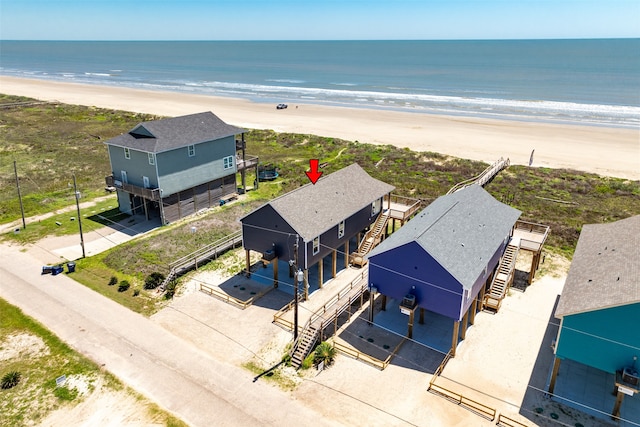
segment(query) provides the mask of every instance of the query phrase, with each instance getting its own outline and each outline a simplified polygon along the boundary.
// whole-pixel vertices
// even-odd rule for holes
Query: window
[[[343,237],[344,235],[345,226],[345,222],[344,220],[340,222],[338,226],[338,237],[339,239]]]
[[[127,184],[128,184],[128,181],[127,172],[123,170],[121,172],[121,177],[122,183]]]
[[[155,157],[154,153],[148,153],[148,160],[150,165],[155,165]]]
[[[150,182],[148,177],[147,176],[143,176],[143,184],[144,188],[150,188]]]
[[[233,160],[233,156],[227,156],[229,157],[225,157],[223,160],[224,169],[228,169],[233,168],[234,165]]]
[[[129,148],[125,147],[124,150],[124,155],[126,159],[130,159],[130,152]]]
[[[195,155],[195,145],[189,145],[188,148],[188,156],[190,157],[194,157]]]
[[[319,236],[313,239],[313,255],[315,255],[319,253],[320,247],[320,238]]]
[[[380,211],[381,205],[381,201],[382,200],[378,199],[374,201],[371,206],[372,210],[371,212],[371,216],[376,216]]]

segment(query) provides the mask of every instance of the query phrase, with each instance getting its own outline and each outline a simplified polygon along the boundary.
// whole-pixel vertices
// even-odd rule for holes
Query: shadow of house
[[[623,398],[627,394],[636,407],[640,394],[640,365],[637,359],[640,354],[640,329],[638,322],[640,315],[640,215],[607,224],[592,224],[584,226],[578,241],[570,269],[555,314],[561,322],[555,346],[555,357],[548,393],[554,394],[561,361],[569,360],[611,375],[610,390],[615,390],[617,397],[612,410],[612,417],[620,417]],[[630,419],[640,419],[640,410],[635,410]]]
[[[320,289],[324,281],[324,258],[331,256],[331,276],[336,277],[338,252],[342,248],[344,254],[349,254],[349,241],[360,234],[375,221],[382,211],[384,198],[392,192],[395,187],[370,177],[358,164],[353,164],[320,179],[315,185],[309,184],[292,191],[269,202],[240,219],[242,225],[243,245],[247,253],[246,272],[250,271],[250,251],[262,253],[264,263],[273,263],[274,287],[278,282],[278,264],[281,259],[291,276],[295,267],[303,271],[304,281],[303,291],[305,300],[309,295],[309,268],[317,267],[318,285]],[[344,257],[345,268],[348,266],[348,258]]]
[[[409,329],[408,336],[411,337],[415,310],[419,308],[421,324],[426,310],[445,316],[453,321],[451,352],[454,357],[459,338],[464,338],[468,324],[473,322],[486,289],[511,238],[514,226],[521,212],[497,201],[479,185],[472,185],[456,192],[438,198],[396,232],[384,241],[369,254],[369,284],[372,294],[380,293],[382,298],[382,310],[386,309],[386,299],[391,298],[400,301],[400,310],[408,316]]]
[[[183,218],[200,210],[218,205],[222,199],[236,192],[236,173],[241,172],[244,180],[244,171],[248,166],[257,165],[257,159],[252,163],[245,160],[244,130],[226,123],[209,111],[190,115],[141,123],[129,132],[106,141],[113,175],[105,177],[107,188],[117,190],[119,211],[129,214],[144,214],[146,218],[159,218],[163,224]],[[242,139],[236,142],[236,135],[242,135]],[[242,150],[242,157],[236,154],[237,150]]]

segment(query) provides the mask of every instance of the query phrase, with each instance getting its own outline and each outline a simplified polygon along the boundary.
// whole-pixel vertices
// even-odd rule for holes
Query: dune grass
[[[76,352],[41,324],[25,314],[19,309],[0,298],[0,351],[2,355],[0,367],[0,377],[9,372],[19,372],[21,378],[17,386],[4,390],[0,390],[0,426],[22,426],[35,425],[52,411],[65,406],[78,404],[82,398],[77,389],[66,386],[57,387],[56,379],[62,376],[83,378],[88,386],[88,390],[92,391],[98,383],[103,387],[134,396],[139,402],[141,414],[148,413],[145,417],[161,425],[174,426],[184,426],[185,424],[135,392],[127,388],[114,377],[93,362]]]
[[[120,301],[136,311],[150,315],[158,305],[142,293],[134,297],[133,291],[139,288],[147,275],[156,272],[166,273],[168,263],[228,234],[239,229],[239,218],[266,201],[307,183],[305,172],[309,166],[309,159],[319,159],[323,173],[330,173],[356,162],[372,176],[395,186],[395,194],[422,199],[425,205],[444,194],[455,184],[478,175],[489,165],[482,162],[466,160],[431,152],[417,152],[388,145],[376,145],[311,135],[280,133],[269,130],[250,130],[245,136],[248,154],[260,156],[261,163],[277,165],[280,176],[276,181],[260,183],[258,191],[249,191],[242,200],[178,222],[92,258],[78,261],[76,279]],[[13,158],[17,163],[26,216],[48,212],[63,206],[74,206],[75,199],[69,186],[71,173],[75,173],[84,201],[104,193],[104,177],[111,172],[104,140],[130,130],[137,123],[157,117],[119,111],[60,104],[44,104],[35,106],[4,109],[1,117],[0,144],[0,224],[19,219],[20,213],[13,172]],[[521,219],[551,226],[551,234],[546,244],[571,257],[583,224],[615,221],[640,213],[640,182],[600,176],[572,170],[510,166],[484,188],[497,199],[522,211]],[[23,242],[34,241],[48,234],[75,233],[78,225],[70,219],[75,213],[73,209],[18,233],[4,236]],[[82,212],[87,230],[120,217],[114,207],[115,199],[108,200]],[[132,283],[130,291],[118,294],[104,289],[112,275]],[[0,103],[14,101],[16,97],[0,96]],[[246,182],[254,182],[250,172]]]

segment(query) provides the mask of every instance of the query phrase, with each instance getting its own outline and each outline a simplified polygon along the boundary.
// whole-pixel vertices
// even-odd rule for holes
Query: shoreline
[[[532,167],[566,168],[606,176],[635,180],[640,180],[640,133],[638,129],[585,125],[562,124],[456,116],[436,115],[426,113],[340,107],[309,104],[290,105],[285,110],[276,110],[275,105],[225,97],[96,85],[0,76],[0,93],[30,97],[41,100],[166,116],[176,116],[211,111],[227,123],[250,129],[271,129],[277,132],[315,135],[381,145],[392,145],[417,151],[430,151],[461,158],[491,163],[502,157],[509,158],[512,164],[528,165],[532,150],[535,150]]]

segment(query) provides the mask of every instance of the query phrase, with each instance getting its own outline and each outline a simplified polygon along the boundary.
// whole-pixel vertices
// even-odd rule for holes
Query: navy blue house
[[[463,339],[467,324],[467,313],[476,312],[477,304],[491,278],[512,235],[514,226],[521,212],[496,200],[479,185],[474,185],[438,198],[401,228],[385,240],[368,255],[369,265],[369,287],[383,296],[383,308],[388,297],[399,301],[412,300],[414,308],[431,311],[450,318],[455,322],[452,349],[454,356],[458,338],[459,325],[463,323]]]
[[[314,186],[310,183],[273,200],[241,218],[243,238],[243,246],[247,253],[247,273],[250,267],[250,250],[263,254],[263,260],[275,263],[276,269],[279,260],[285,263],[295,262],[305,275],[305,282],[308,282],[308,270],[316,264],[318,267],[319,287],[322,287],[322,267],[324,258],[331,255],[333,259],[333,272],[335,276],[337,253],[340,248],[344,248],[344,254],[349,254],[349,241],[372,224],[382,211],[385,198],[393,191],[394,187],[371,177],[356,163],[323,177]],[[304,298],[308,297],[306,285]]]

